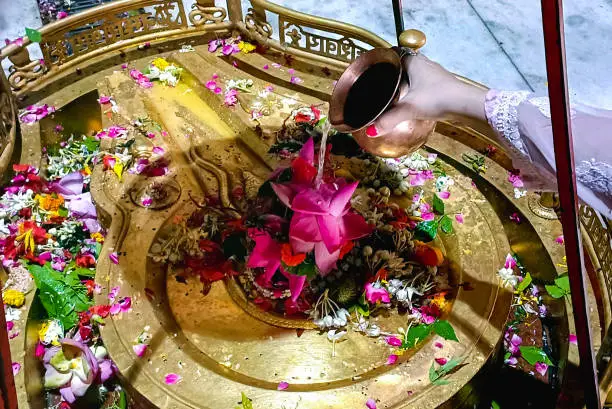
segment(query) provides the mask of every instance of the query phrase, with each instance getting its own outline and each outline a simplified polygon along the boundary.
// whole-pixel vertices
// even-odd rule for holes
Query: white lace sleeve
[[[492,128],[506,141],[514,160],[524,175],[538,174],[537,179],[545,181],[539,187],[546,186],[555,187],[554,174],[555,164],[549,101],[547,97],[540,97],[524,91],[511,92],[490,90],[485,100],[485,113]],[[612,218],[612,112],[574,104],[571,111],[578,192],[581,199],[608,218]]]

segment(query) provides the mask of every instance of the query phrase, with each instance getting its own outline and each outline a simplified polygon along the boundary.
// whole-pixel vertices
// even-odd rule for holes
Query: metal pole
[[[392,0],[393,9],[396,31],[396,35],[398,42],[399,46],[399,38],[401,34],[404,30],[403,13],[402,0]]]
[[[570,280],[572,305],[577,336],[580,360],[580,368],[583,374],[583,382],[586,408],[591,409],[600,408],[598,379],[592,342],[587,302],[586,279],[580,231],[579,216],[572,137],[569,100],[567,86],[562,0],[541,0],[542,12],[551,117],[561,212],[561,218],[564,236],[568,270]]]

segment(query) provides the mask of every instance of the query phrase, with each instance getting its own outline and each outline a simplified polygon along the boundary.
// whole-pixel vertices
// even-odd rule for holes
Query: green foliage
[[[551,361],[547,355],[540,347],[534,346],[520,346],[519,348],[522,356],[530,365],[534,365],[538,362],[545,363],[548,365],[553,365],[552,361]]]
[[[96,152],[99,148],[100,142],[100,140],[95,138],[96,137],[88,137],[84,139],[83,144],[91,154],[92,153]]]
[[[522,293],[524,290],[528,288],[528,287],[532,282],[532,278],[529,272],[524,276],[524,277],[520,284],[518,285],[516,290],[518,293]]]
[[[422,241],[426,243],[434,240],[437,234],[438,226],[438,221],[434,220],[430,221],[426,221],[418,223],[416,227],[414,232],[415,236],[414,236],[416,240]]]
[[[445,205],[442,199],[439,198],[437,194],[433,194],[433,200],[432,205],[434,212],[440,215],[444,215],[445,213]]]
[[[418,325],[410,327],[407,333],[404,338],[402,345],[402,349],[407,349],[415,347],[418,343],[422,342],[425,338],[429,336],[433,330],[433,325],[425,324],[418,324]]]
[[[309,280],[314,278],[318,275],[318,271],[313,257],[310,253],[303,262],[296,266],[288,266],[283,263],[283,266],[289,273],[300,276],[306,276]]]
[[[446,234],[449,234],[453,232],[453,224],[451,219],[448,215],[444,215],[440,220],[440,227],[442,231]]]
[[[449,381],[442,378],[452,372],[462,362],[464,358],[461,357],[457,358],[452,358],[445,364],[436,369],[434,361],[429,371],[429,379],[432,384],[437,385],[444,385],[449,383]]]
[[[501,409],[500,405],[495,401],[492,401],[491,404],[491,409]]]
[[[87,294],[87,289],[81,282],[76,274],[66,274],[53,270],[48,262],[43,266],[32,264],[28,266],[28,269],[33,276],[38,290],[38,296],[47,313],[50,318],[59,320],[62,324],[65,330],[72,328],[78,321],[78,312],[86,311],[92,304]]]
[[[29,28],[25,28],[26,35],[31,42],[34,42],[39,43],[42,41],[42,37],[41,33],[37,30]]]
[[[458,342],[459,341],[454,330],[448,321],[444,320],[438,320],[433,324],[433,328],[434,332],[446,340],[450,340]]]
[[[253,409],[253,406],[251,401],[246,395],[244,392],[241,392],[241,405],[236,406],[236,408],[234,409]]]
[[[351,313],[355,311],[364,317],[369,317],[370,313],[369,303],[366,301],[365,297],[365,293],[363,293],[356,304],[349,309]]]
[[[568,295],[571,293],[570,288],[569,278],[566,274],[558,277],[554,280],[555,284],[553,285],[545,285],[545,287],[550,296],[557,299]]]

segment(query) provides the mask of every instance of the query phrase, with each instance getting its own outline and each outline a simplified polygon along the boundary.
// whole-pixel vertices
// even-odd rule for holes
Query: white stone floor
[[[546,75],[541,20],[540,1],[534,0],[404,0],[404,19],[406,28],[418,28],[427,34],[428,42],[423,52],[449,69],[491,87],[506,89],[529,89],[542,93],[546,93]],[[564,6],[569,79],[572,99],[586,104],[612,109],[612,0],[566,0]],[[395,37],[391,0],[271,0],[280,4],[304,12],[351,23],[366,28],[393,43]],[[40,19],[36,10],[36,0],[0,0],[0,40],[24,35],[24,27],[40,27]],[[248,0],[243,0],[244,8],[248,8]],[[183,0],[188,6],[194,0]]]

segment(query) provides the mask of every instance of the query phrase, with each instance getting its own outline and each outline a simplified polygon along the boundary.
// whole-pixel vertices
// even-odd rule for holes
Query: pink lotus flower
[[[378,302],[386,303],[390,303],[390,298],[388,292],[383,288],[379,288],[375,287],[372,283],[367,283],[365,286],[365,297],[368,302],[374,304]]]
[[[291,293],[291,300],[296,301],[301,293],[307,276],[298,276],[287,272],[281,265],[281,244],[272,239],[268,232],[257,229],[249,229],[249,235],[256,243],[254,248],[247,262],[247,267],[252,268],[264,268],[264,279],[266,283],[269,283],[274,274],[280,269],[281,273],[288,279]]]
[[[348,184],[342,179],[338,179],[331,183],[322,183],[318,188],[314,186],[316,171],[314,164],[314,142],[311,138],[302,148],[297,159],[292,163],[293,174],[292,181],[284,184],[272,183],[272,187],[281,202],[294,211],[290,226],[289,235],[290,242],[294,251],[300,253],[308,253],[314,250],[316,265],[324,276],[333,269],[340,255],[340,250],[349,241],[358,239],[369,235],[372,231],[372,227],[368,225],[362,216],[351,211],[350,200],[359,182]]]

